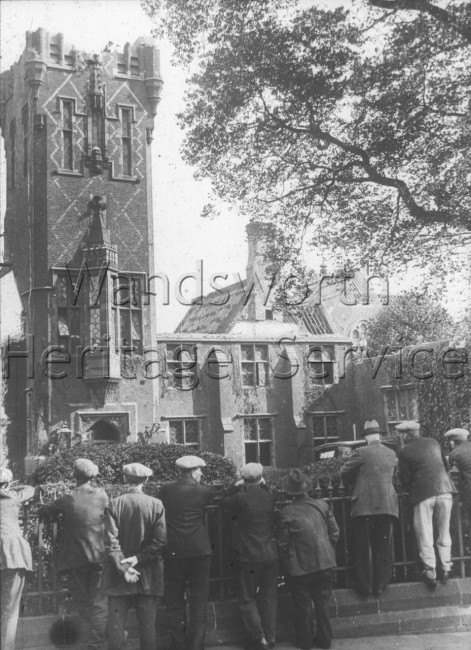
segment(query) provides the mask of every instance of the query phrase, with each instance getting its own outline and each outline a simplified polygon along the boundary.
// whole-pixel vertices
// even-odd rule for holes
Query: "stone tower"
[[[144,372],[147,350],[152,347],[155,328],[155,309],[147,286],[153,270],[153,237],[150,148],[155,117],[163,83],[159,73],[159,52],[142,38],[118,52],[83,53],[66,44],[62,34],[53,35],[42,29],[26,34],[26,47],[19,61],[1,75],[0,120],[7,161],[7,206],[5,218],[5,259],[11,263],[23,305],[25,328],[23,342],[4,351],[6,382],[24,377],[24,395],[9,396],[9,420],[15,436],[23,441],[16,455],[34,455],[54,433],[64,436],[64,445],[87,439],[99,441],[123,441],[136,439],[137,431],[154,422],[157,398],[156,381]]]

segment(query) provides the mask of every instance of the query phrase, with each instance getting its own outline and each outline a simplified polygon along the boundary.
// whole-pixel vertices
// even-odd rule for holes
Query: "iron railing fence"
[[[25,509],[23,516],[24,532],[32,547],[36,571],[28,576],[24,597],[23,615],[34,616],[55,613],[68,607],[67,588],[63,578],[58,574],[56,567],[56,550],[60,531],[60,522],[42,521],[37,516],[37,505]],[[231,598],[235,595],[234,572],[231,562],[231,552],[233,533],[231,520],[224,513],[217,503],[207,508],[207,523],[213,546],[210,586],[210,599],[223,600]],[[340,528],[340,536],[337,546],[337,567],[334,571],[334,588],[349,588],[353,586],[354,576],[352,563],[354,544],[350,515],[351,496],[346,496],[342,487],[335,490],[330,485],[324,492],[318,487],[314,490],[315,496],[322,498],[330,505]],[[400,493],[399,498],[399,518],[395,527],[393,545],[393,583],[411,582],[418,579],[420,565],[412,525],[412,514],[406,493]],[[462,578],[471,576],[471,521],[469,509],[462,501],[462,495],[458,494],[454,497],[451,523],[453,568],[452,576]],[[284,578],[280,576],[280,590],[284,590]],[[280,502],[279,507],[283,506],[287,502]]]

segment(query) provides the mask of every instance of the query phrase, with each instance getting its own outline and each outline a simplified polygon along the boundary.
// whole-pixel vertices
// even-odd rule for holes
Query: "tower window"
[[[73,120],[74,108],[72,100],[62,100],[62,125],[63,147],[63,169],[73,170]]]
[[[118,352],[122,345],[124,355],[131,348],[133,354],[141,355],[143,346],[142,341],[142,310],[141,279],[139,278],[121,275],[113,277],[113,304],[116,348]]]
[[[121,108],[121,129],[122,151],[122,172],[123,176],[132,176],[133,169],[132,168],[132,109],[128,108]]]

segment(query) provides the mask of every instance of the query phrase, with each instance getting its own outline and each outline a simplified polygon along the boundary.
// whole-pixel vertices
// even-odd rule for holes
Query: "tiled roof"
[[[332,334],[333,331],[323,309],[319,304],[314,306],[308,306],[295,309],[284,315],[285,322],[302,323],[309,333],[315,335]]]
[[[252,298],[246,295],[247,282],[246,280],[226,286],[220,291],[216,291],[195,300],[185,316],[176,329],[176,333],[228,333],[233,325]]]

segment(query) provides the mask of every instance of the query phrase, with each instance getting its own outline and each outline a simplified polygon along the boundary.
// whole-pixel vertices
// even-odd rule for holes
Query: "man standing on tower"
[[[362,595],[374,594],[379,595],[390,582],[392,574],[392,540],[394,520],[398,517],[398,500],[393,484],[394,472],[398,462],[395,452],[381,443],[379,423],[375,420],[365,422],[363,431],[368,446],[359,448],[345,464],[340,471],[341,477],[346,483],[354,486],[351,511],[355,544],[355,566],[358,592]]]
[[[394,427],[405,436],[405,446],[398,452],[399,464],[399,475],[402,485],[409,493],[409,498],[413,506],[413,524],[420,557],[424,567],[422,576],[429,589],[436,589],[436,560],[434,544],[434,524],[436,524],[437,532],[436,544],[441,566],[441,581],[447,583],[452,566],[451,553],[450,520],[454,494],[456,490],[447,472],[447,461],[437,440],[430,438],[423,438],[420,434],[420,424],[413,421],[406,421]]]
[[[206,619],[206,612],[209,588],[209,573],[212,548],[204,520],[206,507],[210,504],[212,496],[210,488],[200,485],[202,469],[207,464],[201,458],[189,455],[179,458],[176,462],[176,467],[181,471],[181,478],[173,483],[163,486],[160,495],[165,507],[168,533],[168,542],[165,551],[165,565],[167,600],[167,610],[171,639],[170,650],[203,650]],[[189,595],[189,622],[186,621],[185,602],[185,592]]]

